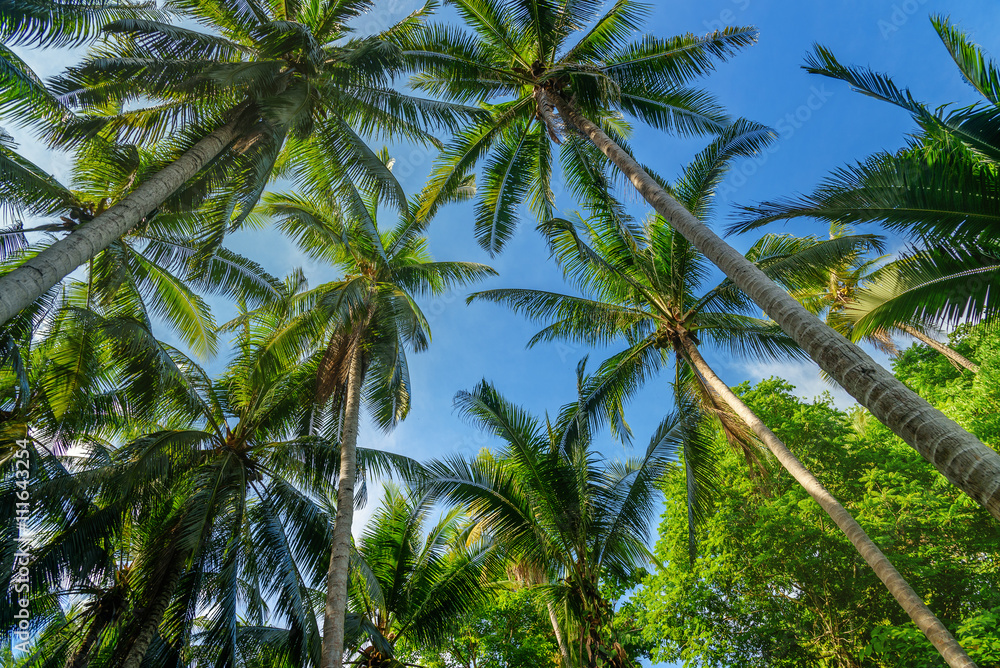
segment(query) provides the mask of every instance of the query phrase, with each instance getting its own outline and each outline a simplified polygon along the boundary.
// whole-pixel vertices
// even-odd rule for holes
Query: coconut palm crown
[[[310,258],[336,266],[343,274],[342,279],[317,287],[302,297],[316,306],[307,310],[285,337],[290,342],[324,340],[326,351],[316,374],[316,401],[321,406],[331,400],[340,417],[341,470],[339,475],[337,517],[328,578],[322,668],[342,666],[343,656],[354,489],[358,473],[353,455],[360,425],[360,407],[365,404],[379,427],[388,431],[407,415],[410,405],[410,380],[406,353],[423,351],[430,344],[430,326],[417,301],[496,274],[488,265],[464,262],[435,262],[430,257],[421,221],[415,215],[416,205],[402,201],[403,214],[394,226],[381,231],[376,223],[380,207],[397,196],[395,179],[372,182],[351,201],[339,196],[330,184],[331,171],[325,158],[336,148],[316,145],[302,159],[309,178],[302,193],[275,194],[266,196],[264,209]],[[442,198],[454,201],[468,198],[472,193],[465,179]],[[391,175],[392,160],[384,150],[376,156],[385,171]]]
[[[522,572],[545,573],[542,583],[531,578],[560,614],[551,618],[567,666],[612,666],[619,668],[632,665],[614,623],[614,610],[601,587],[609,582],[629,582],[649,559],[648,531],[660,494],[656,483],[675,460],[688,431],[684,422],[676,413],[667,417],[652,435],[648,447],[626,460],[607,460],[596,450],[597,423],[595,419],[600,403],[600,388],[585,372],[585,359],[577,367],[579,400],[561,408],[556,418],[542,420],[505,398],[496,388],[486,381],[456,396],[455,407],[472,423],[500,439],[499,447],[472,458],[452,457],[428,464],[429,477],[426,486],[431,496],[467,508],[471,516]]]
[[[250,214],[276,168],[298,177],[296,165],[286,163],[282,156],[297,155],[300,144],[312,137],[330,148],[338,192],[350,191],[358,181],[392,179],[364,139],[373,135],[433,145],[432,130],[452,127],[478,110],[416,98],[394,89],[392,79],[403,59],[388,37],[413,29],[434,2],[377,35],[355,36],[350,23],[374,6],[370,0],[326,0],[314,3],[223,2],[215,0],[177,0],[168,6],[185,23],[205,30],[144,18],[121,18],[103,27],[107,40],[93,48],[85,60],[54,79],[50,86],[60,103],[75,110],[48,133],[53,142],[70,147],[97,137],[113,143],[158,144],[165,152],[157,167],[123,201],[0,280],[0,321],[6,321],[51,286],[166,202],[207,202],[210,211],[197,235],[206,248],[217,247],[227,232],[240,226]],[[405,206],[397,188],[396,207]],[[344,201],[358,202],[347,193]]]
[[[478,162],[485,161],[475,222],[476,238],[491,253],[499,252],[515,230],[521,203],[527,200],[534,214],[543,220],[553,216],[553,144],[559,145],[558,159],[570,191],[583,202],[607,202],[606,158],[581,135],[568,129],[557,115],[550,92],[570,101],[622,146],[627,148],[628,116],[657,129],[688,136],[717,132],[726,124],[727,115],[711,95],[690,85],[692,80],[711,71],[716,64],[756,41],[755,28],[729,28],[702,36],[690,34],[664,39],[637,35],[654,6],[630,0],[619,0],[604,14],[601,2],[564,0],[523,1],[449,0],[472,32],[450,25],[433,25],[401,35],[398,42],[409,65],[418,70],[410,80],[412,87],[455,102],[479,102],[491,111],[490,116],[468,126],[443,151],[424,193],[420,214],[432,214],[442,193],[474,171]]]

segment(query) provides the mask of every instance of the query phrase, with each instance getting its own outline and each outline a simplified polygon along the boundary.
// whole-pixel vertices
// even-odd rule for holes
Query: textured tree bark
[[[166,585],[161,591],[155,601],[147,610],[146,619],[137,637],[135,642],[129,650],[121,668],[140,668],[146,653],[157,631],[183,572],[180,561],[175,559],[172,572],[168,578]]]
[[[348,375],[344,417],[340,448],[340,471],[337,490],[337,513],[334,528],[328,577],[322,648],[321,668],[342,668],[343,662],[351,537],[354,506],[354,495],[357,471],[356,449],[359,426],[360,404],[363,378],[360,346],[354,345]]]
[[[549,94],[565,123],[583,133],[626,175],[643,198],[676,229],[718,267],[812,357],[814,361],[878,419],[935,466],[950,481],[987,509],[995,518],[1000,519],[1000,454],[985,445],[909,389],[858,347],[820,321],[738,252],[727,244],[673,198],[629,155],[599,128],[559,95]]]
[[[915,328],[908,325],[903,325],[899,328],[941,354],[958,367],[964,368],[974,373],[979,373],[979,366],[956,351],[948,346],[926,335]]]
[[[564,638],[553,603],[547,600],[547,607],[549,616],[557,641],[562,658],[564,668],[571,668],[571,659],[568,647]]]
[[[693,341],[682,337],[683,353],[711,390],[720,396],[725,402],[751,429],[781,464],[834,521],[885,585],[888,590],[952,668],[975,668],[975,664],[947,629],[927,606],[845,508],[837,500],[788,449],[785,445],[715,373],[701,355]]]
[[[176,160],[139,186],[120,202],[7,274],[0,277],[0,324],[5,323],[18,312],[27,307],[57,283],[137,225],[151,212],[220,153],[238,136],[237,123],[233,121],[207,135]]]
[[[543,89],[539,88],[534,91],[533,96],[536,101],[537,107],[537,116],[545,125],[550,139],[557,144],[561,142],[559,122],[555,114],[555,108],[553,103],[550,98]]]
[[[81,644],[70,656],[65,664],[65,668],[83,668],[88,665],[90,651],[97,641],[107,624],[105,620],[95,616],[90,627]]]

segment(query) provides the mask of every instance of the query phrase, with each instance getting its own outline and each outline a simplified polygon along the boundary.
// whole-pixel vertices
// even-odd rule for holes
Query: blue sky
[[[718,227],[729,221],[730,206],[809,191],[831,170],[880,150],[897,150],[915,127],[906,112],[850,91],[846,85],[805,73],[800,66],[814,41],[830,47],[842,62],[869,66],[888,73],[929,105],[975,101],[975,92],[963,82],[928,21],[929,14],[948,14],[986,48],[1000,53],[1000,13],[994,0],[843,0],[836,2],[789,0],[657,1],[647,31],[661,37],[687,32],[702,33],[728,25],[756,25],[760,30],[760,42],[721,67],[703,82],[731,112],[775,127],[782,134],[770,153],[737,166],[720,195]],[[487,377],[512,399],[539,413],[555,410],[574,396],[574,366],[583,355],[593,352],[592,367],[608,352],[552,344],[525,351],[525,344],[537,328],[505,310],[485,304],[465,305],[463,293],[422,303],[434,332],[430,351],[409,357],[414,401],[409,418],[388,436],[367,425],[362,429],[361,445],[395,450],[422,459],[460,452],[473,454],[489,442],[455,416],[451,407],[454,393]],[[430,228],[430,246],[436,259],[479,261],[491,264],[501,275],[481,287],[529,287],[553,290],[566,289],[528,215],[501,257],[491,258],[473,241],[471,204],[446,208]],[[328,271],[308,264],[285,239],[268,231],[234,234],[228,244],[282,277],[295,266],[304,266],[314,284],[334,277]],[[731,384],[772,375],[787,377],[808,398],[830,388],[811,364],[761,364],[709,354],[724,378]],[[633,143],[640,160],[673,178],[709,139],[680,139],[637,127]],[[649,384],[627,410],[639,444],[643,444],[672,403],[667,376]],[[411,195],[419,191],[434,156],[421,148],[394,147],[397,173]],[[26,154],[60,177],[65,175],[66,162],[16,132]],[[67,62],[67,54],[20,51],[44,75],[52,75]],[[382,14],[371,19],[375,25],[416,8],[418,0],[384,0]],[[800,234],[826,234],[823,225],[803,222],[779,229]],[[759,234],[730,239],[736,247],[744,251]],[[606,452],[617,455],[622,449],[608,442]],[[845,394],[837,392],[838,404],[850,404]],[[645,211],[631,198],[636,216]],[[221,368],[225,353],[210,365]],[[221,308],[219,321],[229,315]]]

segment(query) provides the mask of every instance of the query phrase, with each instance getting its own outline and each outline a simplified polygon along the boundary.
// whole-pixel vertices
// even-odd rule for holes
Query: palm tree
[[[221,247],[202,253],[192,238],[205,215],[203,211],[164,207],[123,237],[97,253],[86,265],[79,307],[99,310],[114,305],[119,312],[127,306],[152,327],[153,317],[162,319],[196,354],[206,357],[217,350],[217,331],[210,310],[198,292],[220,294],[257,306],[278,297],[277,282],[256,263]],[[158,159],[156,152],[129,145],[110,145],[96,140],[78,153],[72,171],[72,189],[50,178],[50,213],[59,216],[58,222],[41,223],[25,229],[20,222],[10,229],[0,231],[0,260],[2,268],[13,268],[45,249],[58,234],[73,232],[125,197],[134,183],[142,181]],[[28,236],[45,235],[41,241],[29,243]]]
[[[661,130],[718,131],[726,119],[705,94],[682,85],[713,68],[715,62],[754,41],[753,29],[730,28],[700,37],[690,35],[663,40],[651,37],[633,38],[650,7],[631,0],[618,0],[606,14],[598,15],[598,3],[531,0],[451,0],[475,32],[474,37],[447,27],[428,27],[400,44],[420,72],[411,85],[454,100],[492,102],[493,119],[469,127],[445,153],[425,193],[424,212],[433,211],[435,192],[464,176],[496,145],[488,161],[480,213],[479,236],[492,250],[510,225],[484,226],[487,216],[499,223],[513,219],[516,204],[529,195],[534,209],[546,220],[552,197],[546,187],[551,169],[549,141],[596,150],[592,160],[563,161],[568,184],[589,202],[608,204],[600,155],[610,160],[648,203],[755,302],[832,378],[955,484],[1000,520],[1000,456],[905,386],[857,346],[822,323],[671,196],[657,177],[638,163],[623,140],[622,122],[614,113],[626,114]],[[570,46],[569,37],[589,25],[576,45]]]
[[[68,666],[76,662],[137,668],[151,651],[170,658],[189,651],[220,665],[236,665],[243,643],[263,626],[267,615],[287,621],[282,650],[295,665],[319,664],[320,639],[311,587],[323,581],[332,528],[332,479],[340,461],[333,420],[315,415],[312,398],[322,350],[300,359],[286,359],[276,372],[280,333],[298,313],[288,307],[274,312],[259,311],[237,329],[237,355],[223,376],[214,382],[199,368],[174,350],[168,354],[174,365],[165,382],[158,382],[158,420],[149,422],[121,447],[115,447],[93,429],[85,441],[91,448],[85,459],[67,469],[51,454],[39,455],[39,466],[57,473],[38,477],[33,496],[48,499],[50,539],[32,553],[31,576],[35,581],[52,583],[60,594],[90,594],[89,604],[36,652],[45,657],[60,647]],[[413,476],[417,464],[404,457],[362,449],[357,456],[375,474],[395,469]],[[4,506],[12,495],[13,476],[4,476]],[[286,306],[292,306],[297,279],[286,284]],[[59,599],[44,591],[50,606]],[[67,517],[64,504],[77,505]],[[198,610],[209,611],[195,621]],[[193,622],[201,629],[192,635]]]
[[[829,50],[819,46],[807,62],[808,71],[847,82],[862,93],[909,110],[922,132],[898,152],[879,152],[860,164],[839,169],[809,196],[763,203],[743,209],[743,219],[732,229],[743,231],[781,220],[803,217],[827,220],[836,225],[877,222],[918,242],[920,247],[906,251],[898,261],[878,274],[877,283],[865,297],[863,308],[851,307],[850,318],[863,333],[876,333],[881,328],[900,329],[947,355],[939,343],[922,335],[928,327],[953,325],[965,320],[980,321],[996,315],[989,293],[997,288],[1000,274],[1000,237],[996,232],[995,192],[1000,185],[996,169],[1000,154],[994,135],[997,129],[996,114],[1000,100],[997,66],[965,34],[947,19],[936,15],[931,22],[965,80],[985,98],[975,106],[933,112],[886,76],[867,69],[842,65]],[[970,369],[961,359],[948,358]]]
[[[502,440],[499,450],[469,460],[456,456],[428,464],[430,496],[467,508],[472,517],[521,569],[552,574],[542,588],[556,605],[567,610],[567,633],[561,634],[557,618],[552,622],[568,665],[625,667],[633,665],[611,627],[614,610],[599,587],[610,579],[625,582],[650,555],[647,548],[649,524],[657,509],[658,481],[682,446],[685,430],[682,421],[673,415],[662,422],[642,455],[622,461],[606,461],[593,449],[592,437],[599,397],[580,363],[578,370],[580,400],[564,407],[555,422],[543,422],[503,398],[494,387],[484,381],[471,391],[456,396],[456,407],[469,420]]]
[[[809,310],[825,320],[827,324],[853,341],[864,341],[893,356],[899,351],[892,339],[894,332],[909,335],[943,355],[956,367],[978,372],[978,366],[951,348],[935,339],[928,332],[932,323],[901,322],[893,318],[893,300],[904,298],[906,276],[914,277],[921,284],[909,286],[920,290],[927,276],[911,269],[911,265],[920,260],[912,254],[895,262],[883,263],[887,256],[869,257],[863,248],[855,252],[842,256],[835,267],[831,267],[828,280],[792,293]],[[830,233],[831,239],[850,233],[850,227],[833,222]]]
[[[613,424],[623,402],[673,357],[688,369],[677,371],[679,379],[691,379],[695,388],[677,382],[678,413],[692,418],[694,404],[704,414],[717,416],[731,442],[746,449],[748,444],[740,432],[748,428],[840,527],[904,609],[952,666],[972,665],[964,651],[842,505],[822,485],[739,397],[723,382],[701,354],[701,346],[714,345],[735,354],[776,359],[800,353],[794,342],[771,322],[753,316],[754,304],[728,280],[699,295],[698,290],[710,271],[703,256],[659,215],[650,218],[640,233],[627,233],[612,215],[586,225],[558,219],[544,225],[554,257],[570,279],[585,293],[583,297],[520,289],[491,290],[469,296],[504,304],[535,320],[550,322],[530,343],[563,338],[593,346],[623,339],[629,346],[605,362],[596,376]],[[871,236],[841,236],[825,241],[766,235],[745,256],[771,278],[793,289],[829,275],[828,268],[878,242]],[[737,124],[697,157],[673,190],[679,202],[702,218],[709,218],[711,198],[734,156],[747,154],[747,145],[740,140],[747,129]],[[687,447],[689,498],[695,498],[699,480],[711,475],[696,470],[704,452]]]
[[[199,233],[209,248],[218,244],[226,230],[239,226],[253,209],[285,145],[291,140],[291,150],[315,133],[339,160],[327,166],[337,172],[340,188],[350,188],[352,177],[387,178],[385,171],[358,133],[432,142],[424,127],[453,126],[464,112],[452,105],[422,101],[392,89],[389,79],[399,64],[398,52],[385,41],[389,36],[412,29],[424,10],[379,35],[349,39],[348,22],[373,6],[371,0],[327,0],[317,3],[264,3],[254,0],[235,4],[218,0],[182,0],[171,5],[184,18],[207,27],[206,33],[144,18],[122,18],[103,27],[110,41],[52,83],[54,92],[83,110],[53,131],[53,141],[72,146],[100,135],[105,141],[146,144],[155,141],[166,150],[159,167],[117,204],[0,279],[0,323],[6,321],[81,264],[129,231],[165,202],[211,199],[215,213]]]
[[[125,18],[156,18],[157,12],[146,5],[125,2],[66,0],[44,2],[37,0],[0,0],[0,115],[9,116],[18,123],[31,126],[54,122],[69,111],[22,59],[11,50],[11,46],[60,47],[80,46],[95,38],[106,23]],[[49,208],[62,203],[62,187],[53,181],[51,176],[16,152],[13,137],[0,129],[0,205],[18,214],[50,213]]]
[[[757,32],[752,28],[733,28],[699,37],[690,34],[665,40],[635,37],[650,7],[626,0],[617,2],[605,16],[597,16],[598,3],[455,0],[450,2],[473,32],[472,36],[450,26],[434,25],[402,35],[397,40],[415,73],[410,86],[453,101],[486,103],[492,114],[469,126],[449,144],[439,158],[423,195],[422,214],[434,212],[440,196],[471,172],[480,160],[487,160],[474,223],[479,244],[492,253],[499,252],[514,231],[522,202],[529,202],[532,212],[543,220],[553,217],[553,143],[559,146],[558,158],[572,192],[585,202],[607,203],[606,160],[582,134],[574,133],[556,113],[554,92],[561,87],[622,147],[631,129],[622,116],[623,112],[658,129],[689,136],[717,132],[726,124],[726,114],[710,94],[687,86],[691,80],[713,69],[715,63],[754,43]],[[590,22],[594,27],[571,45],[571,37]]]
[[[366,644],[358,648],[357,665],[378,668],[401,665],[394,655],[398,644],[427,645],[441,641],[454,618],[475,609],[488,595],[487,584],[496,574],[497,560],[491,545],[479,537],[461,510],[452,509],[432,524],[427,521],[432,508],[428,497],[388,485],[379,509],[369,522],[358,544],[351,599],[352,616],[365,621],[358,627],[368,629]]]
[[[326,350],[316,377],[316,400],[321,406],[332,399],[340,412],[341,465],[337,489],[337,514],[330,560],[324,633],[323,668],[342,665],[354,491],[357,471],[354,453],[357,442],[362,398],[380,428],[390,430],[409,411],[410,385],[405,350],[424,351],[430,342],[429,325],[415,300],[420,297],[437,295],[496,273],[483,264],[459,262],[435,262],[428,256],[426,239],[419,234],[425,223],[413,216],[414,206],[403,205],[407,213],[387,232],[377,229],[378,206],[396,194],[382,183],[373,183],[367,193],[359,193],[361,207],[335,197],[336,192],[330,189],[324,151],[302,155],[309,185],[303,194],[267,195],[265,210],[309,257],[334,264],[344,273],[344,279],[312,289],[308,298],[316,305],[299,324],[309,338],[314,331],[326,336]],[[451,193],[451,200],[468,197],[468,189],[461,186]],[[379,158],[387,171],[392,163],[384,150]]]

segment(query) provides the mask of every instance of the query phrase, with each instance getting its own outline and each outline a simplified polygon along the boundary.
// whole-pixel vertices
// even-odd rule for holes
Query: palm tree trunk
[[[569,649],[564,638],[553,603],[547,600],[547,607],[549,616],[556,638],[563,661],[564,668],[571,668],[571,658],[569,653]]]
[[[948,346],[926,335],[914,327],[905,324],[900,326],[901,330],[912,336],[944,356],[957,367],[966,369],[974,373],[979,373],[979,366],[956,351]]]
[[[681,343],[685,356],[712,391],[719,395],[725,402],[751,429],[782,465],[836,523],[913,621],[934,645],[951,668],[972,668],[976,666],[951,634],[906,581],[850,514],[835,498],[788,449],[785,445],[715,373],[701,355],[693,341],[683,336]]]
[[[172,572],[168,577],[165,587],[160,590],[155,601],[146,610],[145,619],[133,644],[129,649],[121,668],[140,668],[146,653],[158,629],[179,582],[183,571],[183,559],[178,559],[178,554],[170,555],[175,561]]]
[[[726,243],[667,193],[638,163],[595,124],[559,95],[549,93],[564,122],[580,131],[620,169],[649,204],[748,295],[832,377],[878,419],[935,466],[949,480],[982,505],[996,518],[1000,520],[1000,454],[985,445],[908,388],[858,347],[820,321],[738,252]]]
[[[119,203],[28,260],[11,272],[0,277],[0,324],[5,323],[17,313],[31,304],[53,286],[73,271],[133,228],[220,153],[238,136],[236,121],[232,121],[207,135],[176,160],[139,186]]]
[[[88,663],[90,651],[96,643],[104,629],[107,627],[107,621],[100,616],[95,616],[88,631],[81,644],[70,656],[65,664],[65,668],[84,668]]]
[[[337,510],[328,576],[321,664],[321,668],[342,668],[343,662],[351,537],[357,468],[356,449],[359,426],[360,403],[363,377],[361,366],[361,351],[359,345],[354,345],[348,373],[344,415],[340,447],[340,472],[337,490]]]

